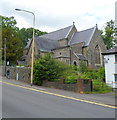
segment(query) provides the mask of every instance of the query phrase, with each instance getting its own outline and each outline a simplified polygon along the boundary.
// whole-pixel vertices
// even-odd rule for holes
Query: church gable
[[[83,42],[84,42],[84,46],[88,46],[96,29],[96,27],[95,27],[85,30],[77,32],[74,33],[70,40],[68,44],[70,45],[77,44]]]
[[[90,65],[94,67],[98,67],[102,65],[103,65],[103,61],[102,63],[103,59],[103,58],[101,54],[102,52],[106,51],[106,48],[102,38],[97,27],[96,28],[96,29],[92,37],[90,42],[89,43],[87,51],[87,55],[89,64]]]

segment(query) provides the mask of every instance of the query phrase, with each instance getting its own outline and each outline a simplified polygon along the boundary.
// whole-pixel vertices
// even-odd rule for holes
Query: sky
[[[32,27],[33,23],[33,18],[32,14],[21,11],[16,11],[15,9],[17,8],[30,11],[34,13],[36,18],[35,21],[35,28],[40,30],[43,31],[49,32],[57,30],[71,25],[75,22],[75,25],[78,31],[84,30],[95,26],[97,23],[99,29],[103,29],[103,28],[105,25],[105,23],[111,20],[115,20],[115,3],[117,0],[0,0],[0,15],[8,17],[14,16],[17,22],[17,24],[16,26],[20,28],[27,28]]]

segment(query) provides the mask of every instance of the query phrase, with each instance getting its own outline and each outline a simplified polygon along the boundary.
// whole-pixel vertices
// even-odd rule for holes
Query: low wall
[[[92,81],[91,80],[87,80],[87,84],[84,83],[84,80],[80,79],[79,80],[78,79],[76,84],[67,84],[60,82],[62,81],[58,82],[53,82],[45,81],[43,82],[43,86],[53,88],[65,90],[77,92],[82,93],[89,91],[92,91]]]
[[[74,91],[77,92],[78,91],[77,84],[62,84],[58,82],[43,82],[43,86],[53,88],[66,90],[70,91]]]
[[[19,80],[25,82],[30,83],[30,71],[31,71],[30,67],[15,67],[7,66],[6,69],[6,75],[7,77],[7,72],[9,69],[9,78],[12,79]],[[5,76],[5,72],[3,71],[5,71],[3,66],[2,70],[2,72],[3,70],[2,75]]]

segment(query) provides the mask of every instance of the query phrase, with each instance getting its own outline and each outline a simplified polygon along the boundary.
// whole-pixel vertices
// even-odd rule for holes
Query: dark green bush
[[[65,63],[62,63],[58,61],[51,57],[51,56],[49,53],[47,54],[43,57],[40,58],[35,62],[34,67],[34,81],[33,79],[34,84],[41,85],[43,81],[43,80],[54,81],[58,81],[61,76],[63,75],[63,70],[64,72],[66,68],[64,64]]]

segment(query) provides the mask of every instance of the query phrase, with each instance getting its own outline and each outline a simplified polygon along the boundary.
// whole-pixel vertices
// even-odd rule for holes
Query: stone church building
[[[43,56],[45,53],[50,52],[54,58],[64,62],[68,64],[72,64],[78,66],[79,62],[79,61],[83,60],[84,62],[85,60],[88,65],[93,67],[94,68],[103,65],[103,59],[101,53],[104,53],[106,50],[106,48],[102,39],[99,31],[97,25],[93,27],[82,31],[78,31],[74,24],[73,22],[73,25],[69,26],[47,34],[39,36],[40,37],[35,37],[35,44],[34,53],[35,59],[36,59],[39,53]],[[30,64],[31,62],[31,48],[32,40],[30,40],[24,50],[24,57],[22,57],[26,64]]]

